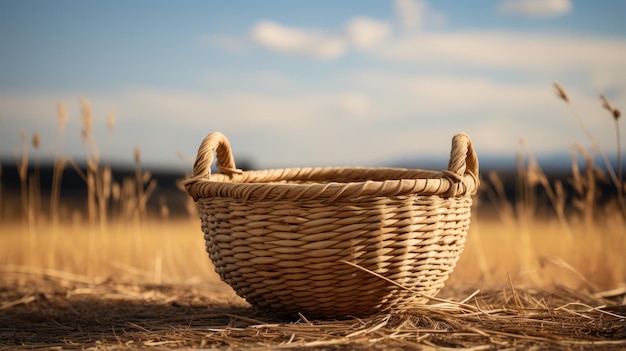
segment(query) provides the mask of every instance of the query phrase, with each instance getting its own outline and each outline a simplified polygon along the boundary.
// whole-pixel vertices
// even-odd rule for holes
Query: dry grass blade
[[[32,295],[28,295],[18,299],[9,301],[4,301],[0,303],[0,310],[4,310],[21,304],[27,304],[37,299],[36,298],[36,297]]]
[[[569,97],[567,93],[563,87],[558,83],[553,83],[553,84],[557,92],[558,97],[565,101],[567,103],[569,103],[570,102]]]
[[[599,307],[595,307],[589,306],[582,303],[572,302],[564,305],[560,307],[554,309],[555,311],[560,309],[567,310],[569,306],[577,306],[584,307],[588,310],[585,312],[595,311],[606,314],[613,317],[617,318],[617,319],[622,321],[626,321],[626,316],[620,315],[606,311],[602,310],[603,306]],[[592,318],[580,313],[572,312],[585,318],[592,319]]]
[[[62,276],[10,273],[0,288],[1,310],[0,315],[0,349],[30,349],[40,347],[59,347],[64,349],[113,348],[117,350],[202,348],[257,349],[299,349],[322,350],[453,349],[460,350],[548,348],[558,350],[585,347],[608,349],[626,345],[626,307],[615,304],[608,300],[561,289],[545,292],[512,287],[516,296],[513,300],[505,290],[492,290],[464,297],[462,290],[452,288],[448,302],[460,298],[464,303],[442,303],[418,306],[400,313],[379,314],[367,318],[336,320],[308,320],[302,316],[298,321],[270,320],[244,305],[217,301],[198,293],[186,285],[159,285],[115,282],[110,280],[97,284],[65,280]],[[4,283],[17,287],[10,290]]]
[[[41,145],[41,140],[39,134],[36,132],[35,131],[32,135],[32,137],[31,142],[34,149],[39,149],[39,148]]]
[[[601,298],[608,298],[613,297],[622,296],[626,299],[626,285],[610,290],[595,293],[594,296]]]
[[[604,94],[600,94],[600,98],[603,103],[603,107],[609,111],[614,118],[616,135],[617,164],[617,176],[618,182],[617,187],[618,197],[620,201],[620,207],[621,205],[625,216],[626,216],[626,205],[624,202],[624,192],[626,188],[623,181],[622,159],[621,148],[621,138],[619,120],[621,114],[620,110],[612,106],[608,99],[606,98]]]
[[[102,281],[99,279],[90,278],[85,276],[74,274],[59,270],[48,268],[40,268],[16,265],[5,265],[0,267],[0,272],[4,275],[19,274],[39,276],[45,279],[49,278],[66,282],[71,282],[85,284],[101,283]]]
[[[602,107],[606,109],[611,113],[615,120],[617,144],[618,164],[618,168],[617,173],[614,169],[605,152],[600,146],[600,145],[591,132],[584,123],[580,115],[573,107],[566,92],[558,83],[554,83],[554,85],[560,98],[564,100],[568,105],[570,111],[585,134],[592,144],[592,150],[599,152],[599,153],[610,176],[616,188],[619,205],[623,218],[626,219],[626,205],[624,197],[624,186],[621,169],[621,147],[619,125],[618,121],[621,113],[618,109],[614,108],[605,96],[601,94]]]
[[[619,109],[614,108],[604,94],[600,94],[600,98],[603,104],[602,107],[609,111],[616,120],[621,116],[621,113]]]
[[[419,295],[419,293],[396,282],[392,280],[377,273],[360,266],[351,262],[345,261],[340,261],[343,263],[354,267],[364,271],[381,279],[404,290],[411,291]],[[423,296],[432,301],[436,301],[442,303],[450,304],[455,305],[464,305],[461,303],[432,296]],[[472,310],[474,309],[473,306],[466,305],[464,306]]]

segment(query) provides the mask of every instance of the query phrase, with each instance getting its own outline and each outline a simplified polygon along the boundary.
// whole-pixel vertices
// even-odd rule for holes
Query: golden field
[[[66,223],[54,225],[47,223],[36,223],[32,228],[19,222],[5,222],[1,231],[3,244],[0,248],[0,265],[4,271],[61,272],[100,281],[111,278],[132,281],[136,280],[153,283],[196,283],[209,281],[224,287],[224,291],[230,293],[229,288],[219,280],[204,249],[204,241],[199,219],[156,220],[139,223],[112,223],[95,228],[86,223]],[[522,225],[506,224],[497,218],[483,219],[475,213],[467,239],[466,248],[450,279],[452,283],[468,284],[477,288],[508,284],[509,277],[515,284],[542,287],[563,286],[598,291],[624,287],[626,272],[626,239],[623,222],[618,218],[587,228],[583,225],[575,226],[570,238],[557,220],[539,221]]]
[[[294,321],[276,320],[255,312],[218,277],[204,249],[204,241],[199,219],[189,200],[183,215],[173,216],[165,198],[159,199],[157,211],[150,211],[150,200],[160,190],[151,173],[140,168],[140,150],[135,150],[135,170],[122,179],[115,179],[110,166],[102,164],[92,132],[91,111],[87,100],[82,100],[83,135],[87,156],[84,167],[61,155],[54,160],[50,189],[42,190],[38,166],[29,164],[28,149],[40,147],[37,133],[29,142],[24,135],[21,153],[16,158],[19,183],[0,187],[0,350],[25,349],[87,349],[98,350],[179,349],[406,350],[434,350],[450,348],[468,350],[515,349],[619,349],[626,346],[626,215],[621,167],[603,172],[588,154],[597,153],[606,160],[605,152],[578,149],[579,155],[586,159],[586,168],[573,164],[569,178],[554,180],[544,173],[530,151],[519,156],[514,198],[506,195],[499,174],[481,175],[482,184],[472,211],[472,219],[464,251],[438,302],[405,311],[332,321],[300,319]],[[85,199],[66,199],[61,187],[63,171],[73,168],[84,182]],[[59,105],[59,131],[67,119],[64,107]],[[617,123],[620,112],[606,102]],[[560,98],[569,103],[566,93],[557,85]]]
[[[95,225],[83,220],[52,223],[45,221],[9,221],[2,224],[0,254],[0,319],[0,350],[31,349],[133,350],[146,348],[160,350],[206,349],[269,350],[436,350],[452,347],[463,350],[515,348],[617,350],[626,345],[626,310],[624,305],[626,269],[624,223],[617,215],[591,227],[571,224],[568,235],[557,219],[537,220],[527,223],[505,222],[498,218],[482,218],[480,212],[475,210],[464,253],[445,287],[437,296],[452,302],[427,305],[400,313],[380,314],[367,318],[332,321],[309,321],[304,315],[299,321],[276,321],[252,310],[217,275],[204,249],[203,236],[198,218],[176,219],[149,218],[145,220],[111,221]]]

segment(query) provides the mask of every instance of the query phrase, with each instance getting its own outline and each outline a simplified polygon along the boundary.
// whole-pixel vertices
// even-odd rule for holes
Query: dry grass
[[[582,171],[577,161],[572,163],[573,211],[566,209],[563,183],[550,183],[527,147],[520,160],[516,197],[512,204],[505,196],[499,175],[491,173],[480,197],[497,205],[499,218],[487,218],[475,207],[466,248],[447,285],[432,303],[401,312],[340,320],[310,320],[302,314],[298,320],[274,320],[253,310],[218,278],[205,252],[199,220],[169,220],[166,202],[162,201],[161,218],[148,218],[146,204],[157,184],[140,168],[140,149],[135,149],[135,175],[120,181],[112,179],[110,166],[100,162],[100,154],[92,135],[93,119],[88,101],[81,100],[87,167],[84,171],[62,153],[63,129],[68,117],[64,106],[58,105],[59,129],[55,158],[49,213],[43,213],[37,172],[28,174],[29,148],[24,135],[21,153],[17,157],[22,194],[17,202],[0,196],[0,206],[18,203],[24,216],[14,221],[3,220],[0,231],[0,350],[29,349],[81,349],[106,350],[165,349],[229,349],[386,350],[403,349],[436,350],[546,349],[565,350],[626,348],[626,227],[621,166],[616,171],[609,168],[610,178],[617,188],[614,201],[601,207],[598,203],[598,169],[591,154],[599,153],[606,164],[606,157],[592,138],[594,150],[577,149],[588,163]],[[69,164],[82,176],[88,193],[82,222],[62,217],[61,175]],[[546,196],[555,216],[539,216],[539,193]],[[568,94],[557,84],[557,94],[571,107]],[[620,111],[603,101],[617,123]],[[110,132],[114,128],[114,114],[106,120]],[[35,152],[40,147],[38,137],[31,142]]]
[[[526,289],[520,290],[511,286],[500,289],[468,294],[461,289],[447,288],[441,295],[456,301],[416,307],[399,313],[381,314],[366,318],[328,321],[308,320],[305,315],[294,321],[274,320],[258,314],[239,300],[220,299],[211,284],[176,284],[120,283],[110,280],[94,283],[86,282],[87,278],[58,272],[32,272],[3,271],[5,282],[11,282],[11,288],[3,286],[0,290],[0,349],[91,349],[112,350],[201,348],[206,349],[241,349],[348,350],[441,349],[472,350],[507,349],[581,349],[612,350],[626,346],[626,307],[604,298],[563,289],[539,290]]]
[[[623,300],[626,290],[618,274],[624,274],[624,244],[616,245],[621,234],[617,229],[599,240],[588,233],[574,232],[579,244],[562,245],[558,222],[540,224],[541,235],[530,234],[530,249],[520,246],[519,231],[496,220],[479,220],[472,226],[466,249],[448,285],[437,297],[443,300],[400,313],[382,314],[362,319],[350,318],[338,321],[307,320],[306,315],[295,321],[273,320],[253,310],[217,277],[205,252],[198,221],[162,222],[108,225],[105,232],[88,224],[66,224],[50,230],[43,226],[30,236],[25,230],[29,227],[19,223],[3,227],[3,244],[0,251],[0,349],[101,349],[130,350],[142,348],[165,349],[201,348],[346,350],[450,348],[472,350],[540,347],[554,349],[617,349],[626,346],[626,307]],[[609,262],[599,257],[611,257],[618,262]],[[610,288],[613,292],[596,294],[601,290]]]

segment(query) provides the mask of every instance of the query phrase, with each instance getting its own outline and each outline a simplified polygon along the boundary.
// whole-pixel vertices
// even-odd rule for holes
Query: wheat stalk
[[[135,164],[136,187],[137,205],[137,212],[140,219],[145,219],[146,212],[144,200],[144,177],[140,167],[141,157],[141,150],[139,146],[135,146],[133,155]]]
[[[596,200],[598,196],[598,188],[597,190],[595,171],[596,168],[593,157],[587,152],[583,146],[575,143],[574,148],[584,159],[586,163],[585,166],[584,175],[581,175],[578,166],[577,157],[572,162],[572,170],[574,187],[578,193],[580,200],[574,202],[575,205],[583,215],[584,221],[589,228],[592,225],[594,216]]]
[[[92,134],[92,111],[91,106],[88,100],[80,97],[82,125],[83,123],[82,136],[83,144],[86,150],[86,178],[88,195],[87,199],[88,215],[90,223],[94,225],[97,219],[96,204],[96,179],[98,156]]]
[[[41,140],[39,135],[37,132],[33,132],[31,139],[31,144],[34,150],[35,155],[34,166],[34,170],[33,174],[29,178],[29,206],[28,210],[29,212],[28,217],[31,222],[33,226],[37,217],[40,213],[41,207],[40,175],[39,155],[39,151],[41,144]]]
[[[111,167],[107,164],[103,169],[100,165],[100,154],[95,142],[92,131],[93,127],[93,116],[91,106],[87,99],[80,98],[83,126],[83,139],[87,154],[87,170],[85,178],[88,188],[88,211],[91,224],[98,223],[102,230],[108,221],[108,212],[109,202],[112,190],[112,184],[113,180]],[[107,118],[107,127],[111,133],[115,125],[115,115],[112,111]]]
[[[22,215],[23,219],[30,223],[28,216],[29,212],[28,193],[27,177],[28,173],[28,146],[26,142],[26,137],[24,132],[20,132],[20,138],[22,143],[22,147],[21,158],[17,160],[18,172],[18,176],[20,181],[21,191]]]
[[[67,162],[66,158],[61,156],[64,142],[64,135],[65,127],[68,121],[68,116],[67,111],[64,105],[58,102],[57,107],[58,117],[57,138],[57,142],[54,159],[53,170],[53,175],[50,200],[50,219],[53,224],[53,226],[57,224],[59,219],[58,217],[59,213],[61,184],[63,173]]]
[[[583,122],[581,117],[572,105],[569,96],[563,87],[558,83],[554,83],[557,94],[568,106],[572,115],[574,116],[578,124],[592,144],[593,149],[599,152],[612,180],[617,189],[618,195],[618,200],[622,215],[626,220],[626,206],[623,194],[624,186],[621,177],[617,175],[613,167],[606,154],[590,131]],[[619,130],[619,126],[617,122],[621,114],[619,110],[614,108],[609,102],[604,95],[600,95],[603,102],[603,107],[611,112],[617,124],[616,130],[618,139],[620,139]],[[619,150],[621,147],[618,140],[618,159],[621,160],[621,151]],[[618,161],[619,166],[621,173],[621,161]]]
[[[488,192],[487,194],[491,199],[495,203],[498,205],[498,214],[503,221],[509,225],[515,223],[515,216],[514,211],[508,200],[505,192],[504,185],[497,172],[492,171],[488,173],[488,178],[493,189],[487,188]]]
[[[2,180],[3,170],[1,162],[0,165],[0,219],[3,213],[3,193],[2,184]]]
[[[536,184],[540,184],[543,188],[555,211],[558,219],[562,227],[570,240],[573,240],[573,236],[565,215],[565,197],[564,190],[560,182],[555,185],[555,190],[553,190],[547,177],[544,171],[543,171],[529,146],[523,139],[522,143],[526,150],[529,165],[527,169],[528,174],[527,178],[530,179],[531,185]],[[530,204],[534,208],[538,207],[534,204]]]
[[[619,119],[621,116],[621,111],[613,106],[605,96],[604,94],[601,94],[600,97],[603,107],[610,112],[614,120],[615,126],[616,135],[617,155],[617,161],[618,183],[618,196],[623,210],[626,214],[626,210],[624,202],[624,192],[623,171],[622,167],[621,144],[621,137],[620,132]]]

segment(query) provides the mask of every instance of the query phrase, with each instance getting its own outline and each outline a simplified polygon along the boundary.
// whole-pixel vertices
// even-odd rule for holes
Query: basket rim
[[[188,193],[196,202],[200,199],[214,197],[227,197],[244,201],[253,200],[290,200],[294,201],[318,199],[327,202],[362,197],[383,197],[417,195],[421,196],[438,195],[444,197],[462,197],[476,194],[479,182],[478,177],[469,170],[462,176],[452,172],[415,169],[380,167],[308,167],[304,168],[293,168],[241,171],[225,174],[217,173],[201,176],[191,177],[183,182]]]
[[[290,200],[319,199],[326,202],[332,202],[338,199],[347,200],[367,196],[437,195],[445,197],[458,197],[475,195],[479,184],[478,174],[479,170],[478,160],[470,138],[466,133],[458,133],[452,139],[452,146],[447,170],[439,172],[416,169],[391,168],[343,167],[291,168],[256,171],[243,171],[236,168],[230,142],[220,131],[208,134],[200,145],[194,167],[193,176],[181,182],[191,197],[197,202],[200,198],[215,197],[226,197],[244,200]],[[214,159],[220,174],[212,174],[211,169]]]

